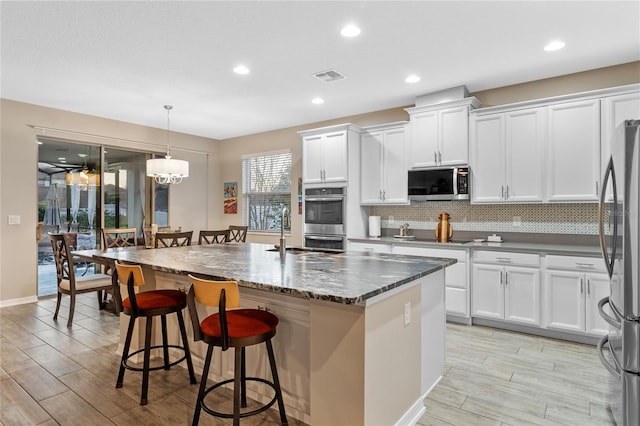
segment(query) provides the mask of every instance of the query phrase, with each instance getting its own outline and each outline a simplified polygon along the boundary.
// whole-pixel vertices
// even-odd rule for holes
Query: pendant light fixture
[[[167,153],[165,158],[148,159],[146,163],[147,176],[153,177],[158,184],[177,184],[181,182],[183,178],[188,177],[189,173],[189,165],[188,161],[173,159],[170,154],[169,138],[170,130],[170,122],[169,118],[170,112],[173,107],[169,105],[164,106],[167,112]]]

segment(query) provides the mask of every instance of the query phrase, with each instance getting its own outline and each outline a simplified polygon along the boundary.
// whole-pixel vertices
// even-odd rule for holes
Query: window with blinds
[[[242,162],[243,223],[251,230],[280,232],[281,213],[284,206],[291,211],[291,150],[277,152],[266,153],[244,156]],[[286,220],[285,229],[290,230],[290,221]]]

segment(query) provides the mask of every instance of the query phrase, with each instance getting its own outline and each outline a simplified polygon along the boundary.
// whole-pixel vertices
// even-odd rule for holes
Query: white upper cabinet
[[[596,202],[599,198],[600,172],[600,99],[589,99],[580,101],[556,104],[548,106],[548,134],[546,171],[548,176],[547,191],[547,199],[552,202]]]
[[[346,124],[299,132],[302,138],[302,174],[303,184],[345,183],[348,179],[351,156],[355,161],[358,157],[357,150],[350,153],[349,145],[359,144],[359,128],[350,124]]]
[[[602,98],[602,130],[601,163],[601,174],[603,174],[609,161],[610,155],[610,149],[609,145],[615,136],[614,131],[626,120],[640,120],[640,93],[636,92]]]
[[[406,121],[382,126],[367,127],[361,137],[361,204],[371,205],[380,204],[408,204],[407,187],[407,171],[405,155],[405,131]]]
[[[543,201],[543,157],[545,137],[545,112],[543,108],[534,108],[487,115],[474,115],[471,119],[471,156],[470,165],[472,177],[471,193],[473,203],[523,203]]]
[[[405,109],[410,114],[409,163],[410,168],[418,168],[468,164],[469,152],[469,135],[468,126],[470,109],[479,106],[479,102],[474,96],[456,101],[433,105],[421,106]]]

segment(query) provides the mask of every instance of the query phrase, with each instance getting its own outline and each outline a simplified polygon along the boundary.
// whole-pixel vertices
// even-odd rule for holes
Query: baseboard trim
[[[37,302],[38,300],[37,296],[28,296],[30,297],[12,299],[1,301],[0,302],[0,308],[25,304]]]
[[[600,337],[586,335],[582,335],[528,326],[511,323],[489,320],[490,319],[477,318],[473,317],[472,320],[472,325],[477,325],[486,326],[513,331],[552,338],[590,345],[596,345],[600,338]]]

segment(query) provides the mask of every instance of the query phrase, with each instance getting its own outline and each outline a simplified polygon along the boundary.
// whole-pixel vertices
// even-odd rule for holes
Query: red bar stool
[[[189,275],[189,279],[192,284],[187,295],[187,301],[192,322],[195,341],[202,341],[208,345],[192,425],[198,425],[201,409],[214,416],[233,419],[234,426],[239,425],[239,419],[260,413],[271,407],[277,399],[282,426],[288,424],[271,341],[276,333],[278,318],[270,312],[256,309],[234,309],[227,312],[227,308],[240,308],[240,298],[237,281],[213,281],[202,279]],[[214,347],[219,347],[224,351],[233,346],[235,352],[234,377],[207,387],[206,384]],[[255,377],[246,377],[245,356],[245,347],[265,342],[267,350],[273,381]],[[275,393],[271,401],[252,411],[241,412],[239,408],[246,407],[246,381],[258,381],[271,387]],[[234,394],[233,413],[223,413],[206,406],[205,399],[208,394],[221,386],[234,382]],[[197,312],[196,302],[209,307],[218,307],[218,313],[213,314],[200,321]]]
[[[149,378],[149,372],[161,369],[167,370],[186,359],[191,384],[197,383],[192,362],[182,311],[186,306],[186,294],[178,290],[157,290],[135,293],[134,287],[145,285],[141,265],[126,265],[116,262],[116,268],[118,279],[122,285],[126,282],[128,297],[122,301],[120,291],[116,292],[116,302],[123,313],[130,316],[128,328],[116,384],[116,388],[122,388],[125,369],[143,373],[142,388],[140,405],[146,405],[147,401]],[[145,338],[145,344],[143,349],[129,353],[135,322],[138,317],[146,317]],[[177,315],[183,346],[172,345],[168,344],[166,315],[173,313]],[[163,341],[162,345],[151,345],[153,317],[160,315]],[[158,366],[150,367],[150,349],[163,348],[163,364]],[[141,352],[144,352],[143,368],[133,367],[128,364],[129,359]],[[169,355],[169,347],[184,351],[184,356],[174,362],[170,362]]]

